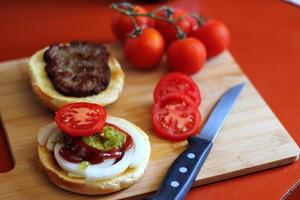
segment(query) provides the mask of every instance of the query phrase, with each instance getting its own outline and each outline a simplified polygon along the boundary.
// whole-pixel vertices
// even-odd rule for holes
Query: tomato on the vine
[[[133,32],[134,26],[132,22],[129,17],[119,12],[115,12],[112,17],[111,24],[111,28],[113,33],[120,41],[124,41],[128,34],[130,34],[132,30]],[[141,16],[134,17],[134,18],[138,26],[148,27],[153,26],[153,20],[147,17],[142,16]],[[140,13],[145,13],[147,12],[146,9],[140,6],[133,6],[133,12]]]
[[[215,20],[211,20],[206,22],[205,21],[204,25],[200,26],[191,32],[191,36],[196,38],[200,40],[204,45],[206,49],[208,58],[210,58],[218,55],[221,53],[228,47],[230,38],[230,34],[228,29],[225,24],[219,21]]]
[[[173,41],[177,40],[177,31],[174,25],[169,22],[161,20],[156,20],[154,26],[162,35],[164,38],[167,48]],[[181,28],[183,32],[187,34],[188,33],[192,30],[194,23],[195,25],[195,20],[190,16],[189,16],[187,12],[181,9],[174,9],[173,19],[175,20],[177,25]],[[160,11],[157,15],[157,16],[165,18],[167,18],[166,13],[165,11]]]
[[[57,125],[62,131],[71,136],[75,137],[88,136],[96,133],[101,131],[105,123],[106,119],[106,112],[104,108],[100,105],[91,103],[80,102],[78,103],[74,103],[68,104],[59,109],[55,114],[55,120]]]
[[[173,42],[168,49],[167,54],[167,62],[169,66],[173,71],[177,71],[182,72],[188,74],[193,74],[200,70],[203,66],[205,62],[206,58],[206,51],[204,46],[198,39],[189,37],[191,38],[187,38]]]
[[[152,122],[155,132],[162,137],[171,140],[176,141],[183,140],[187,138],[192,135],[196,134],[200,127],[200,114],[198,108],[194,106],[194,104],[188,96],[184,96],[179,94],[168,94],[162,99],[154,105],[152,117]]]
[[[164,47],[165,47],[163,38],[160,33],[156,30],[152,28],[146,28],[142,30],[141,34],[134,38],[127,38],[125,42],[124,48],[124,52],[127,58],[136,68],[143,69],[149,69],[157,66],[160,62],[164,54]]]

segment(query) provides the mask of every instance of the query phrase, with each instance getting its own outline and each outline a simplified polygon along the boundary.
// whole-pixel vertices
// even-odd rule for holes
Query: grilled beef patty
[[[52,45],[44,54],[44,59],[47,64],[46,69],[47,74],[53,85],[58,92],[64,95],[69,96],[83,97],[91,95],[97,94],[104,90],[109,84],[111,73],[108,64],[109,53],[104,45],[88,42],[75,41],[67,45]]]

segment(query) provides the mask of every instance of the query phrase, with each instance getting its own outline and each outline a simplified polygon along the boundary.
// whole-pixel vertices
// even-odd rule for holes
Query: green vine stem
[[[129,35],[133,37],[137,37],[141,32],[143,28],[144,27],[139,27],[139,26],[134,18],[139,16],[144,17],[148,17],[156,20],[160,20],[165,21],[172,24],[175,28],[177,33],[177,38],[180,39],[184,39],[186,36],[185,32],[183,32],[181,28],[176,24],[177,20],[176,21],[173,17],[174,12],[173,9],[167,6],[160,7],[150,12],[144,13],[138,13],[134,12],[133,7],[133,5],[127,2],[122,2],[124,3],[115,3],[111,4],[111,8],[129,17],[134,27],[134,30]],[[157,12],[165,11],[167,16],[167,18],[157,16]]]

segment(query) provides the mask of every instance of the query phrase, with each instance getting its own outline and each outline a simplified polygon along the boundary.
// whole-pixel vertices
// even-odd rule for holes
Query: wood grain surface
[[[161,139],[155,135],[151,126],[152,96],[153,89],[158,80],[167,70],[164,62],[155,70],[142,72],[134,69],[126,62],[118,45],[109,45],[110,50],[118,59],[125,71],[125,88],[118,101],[107,107],[108,114],[113,116],[122,117],[138,125],[150,136],[152,150],[150,162],[143,177],[138,183],[123,191],[105,196],[89,197],[68,192],[58,188],[48,180],[46,175],[39,168],[37,158],[37,143],[36,138],[38,130],[43,126],[53,121],[53,114],[42,106],[35,97],[31,89],[27,72],[27,59],[21,59],[0,64],[0,107],[2,119],[7,133],[15,163],[14,169],[7,173],[0,174],[0,199],[59,199],[63,198],[72,199],[105,199],[140,198],[157,189],[162,178],[171,163],[184,148],[187,142],[174,143]],[[202,92],[202,102],[200,108],[202,116],[202,124],[204,123],[217,100],[226,90],[237,83],[247,82],[236,105],[221,130],[212,150],[195,182],[194,186],[210,183],[290,163],[296,160],[299,154],[299,148],[278,120],[240,69],[229,53],[225,52],[220,56],[207,62],[203,70],[192,77],[197,83]]]

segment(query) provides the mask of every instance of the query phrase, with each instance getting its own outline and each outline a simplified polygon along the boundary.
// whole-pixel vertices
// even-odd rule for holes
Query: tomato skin
[[[188,38],[176,41],[172,43],[168,49],[167,54],[167,62],[172,71],[179,71],[190,75],[195,73],[202,69],[206,59],[206,51],[204,46],[198,39],[190,37],[188,37]]]
[[[179,72],[172,72],[163,76],[156,85],[153,95],[154,97],[154,102],[158,102],[166,95],[171,94],[169,93],[174,93],[187,96],[191,98],[194,102],[194,106],[197,107],[200,105],[201,101],[201,95],[199,89],[197,85],[190,77],[183,73]]]
[[[199,27],[192,31],[190,35],[200,40],[204,45],[206,49],[208,58],[210,58],[218,55],[224,51],[228,46],[230,41],[230,33],[228,29],[225,24],[219,21],[215,20],[207,21],[204,25]]]
[[[177,33],[176,29],[174,25],[168,22],[160,20],[156,20],[154,26],[162,35],[165,41],[166,45],[167,48],[172,42],[177,40]],[[175,20],[179,20],[176,23],[182,30],[184,32],[187,34],[192,30],[194,21],[192,17],[189,16],[187,12],[181,9],[174,9],[174,13],[173,17]],[[166,14],[163,12],[159,12],[157,15],[161,17],[166,18]]]
[[[60,130],[69,135],[73,137],[89,136],[101,131],[105,123],[107,115],[105,109],[101,106],[97,104],[82,102],[75,103],[71,103],[64,106],[55,112],[55,119],[56,123]]]
[[[160,137],[170,140],[174,141],[178,141],[186,139],[191,136],[197,134],[200,128],[200,124],[201,118],[199,111],[193,104],[192,100],[187,96],[183,96],[179,94],[168,94],[160,101],[154,105],[152,116],[152,124],[155,131]]]
[[[124,41],[129,33],[134,29],[134,27],[129,17],[121,13],[117,12],[115,12],[112,17],[111,22],[111,27],[112,31],[116,38],[120,41]],[[153,26],[153,20],[149,18],[140,16],[138,17],[134,17],[136,21],[139,26],[144,26],[146,27]],[[133,9],[135,12],[140,13],[145,13],[147,12],[146,9],[140,6],[134,6]]]
[[[124,49],[124,53],[127,58],[136,68],[141,69],[148,69],[156,67],[160,62],[163,56],[164,52],[164,47],[165,47],[163,38],[162,37],[158,31],[152,28],[145,28],[139,36],[135,38],[127,38],[125,42]]]

